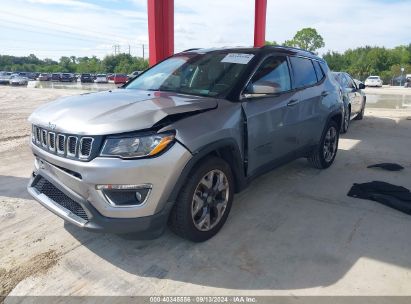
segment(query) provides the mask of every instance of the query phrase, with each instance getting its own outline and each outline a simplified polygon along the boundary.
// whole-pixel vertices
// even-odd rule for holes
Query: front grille
[[[86,161],[90,160],[97,155],[99,146],[102,140],[102,137],[81,136],[59,133],[58,133],[33,125],[32,142],[37,146],[47,151],[63,157],[79,159],[79,160]]]
[[[40,193],[45,195],[54,202],[64,208],[68,210],[77,216],[87,221],[89,220],[88,216],[82,206],[70,198],[61,191],[51,183],[47,180],[41,176],[38,176],[32,186]]]

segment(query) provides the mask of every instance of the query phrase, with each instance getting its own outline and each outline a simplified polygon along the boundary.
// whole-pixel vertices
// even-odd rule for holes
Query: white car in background
[[[106,74],[97,74],[96,76],[95,83],[107,83],[108,81]]]
[[[17,75],[19,74],[15,74],[13,75],[12,75],[9,81],[9,84],[12,85],[27,85],[28,83],[28,78],[23,76]]]
[[[379,76],[369,76],[365,81],[365,83],[364,83],[366,87],[382,87],[383,83],[383,82]]]

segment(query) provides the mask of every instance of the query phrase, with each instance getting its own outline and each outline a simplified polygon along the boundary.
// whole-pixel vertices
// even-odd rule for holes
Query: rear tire
[[[234,192],[234,185],[232,173],[228,164],[223,160],[217,157],[211,157],[206,159],[193,168],[185,184],[180,191],[176,202],[171,212],[169,219],[169,226],[172,231],[178,235],[193,242],[202,242],[207,240],[214,236],[223,226],[227,218],[231,208]]]
[[[349,128],[351,117],[351,109],[349,108],[347,108],[344,114],[343,123],[341,129],[341,134],[347,133],[347,132]]]
[[[331,166],[336,156],[338,150],[339,132],[339,127],[334,120],[330,120],[326,126],[323,133],[322,137],[318,146],[312,150],[311,154],[308,158],[308,161],[316,168],[321,169],[325,169]]]

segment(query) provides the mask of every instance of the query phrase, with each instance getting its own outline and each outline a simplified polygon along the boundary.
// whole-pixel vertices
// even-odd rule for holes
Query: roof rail
[[[187,49],[183,51],[180,52],[186,52],[196,50],[202,49],[200,48],[189,48],[191,49]]]
[[[294,50],[301,51],[309,53],[313,55],[318,55],[314,53],[314,52],[299,48],[287,46],[277,45],[266,45],[261,48],[278,48]]]

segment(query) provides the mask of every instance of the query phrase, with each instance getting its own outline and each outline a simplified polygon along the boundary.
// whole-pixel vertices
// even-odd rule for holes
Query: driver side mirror
[[[255,82],[257,83],[249,83],[244,92],[245,96],[248,97],[255,97],[267,94],[275,94],[276,92],[276,88],[271,85],[263,84],[265,83],[261,83]]]
[[[365,87],[364,83],[359,83],[358,88],[360,90],[366,89],[365,88]]]

